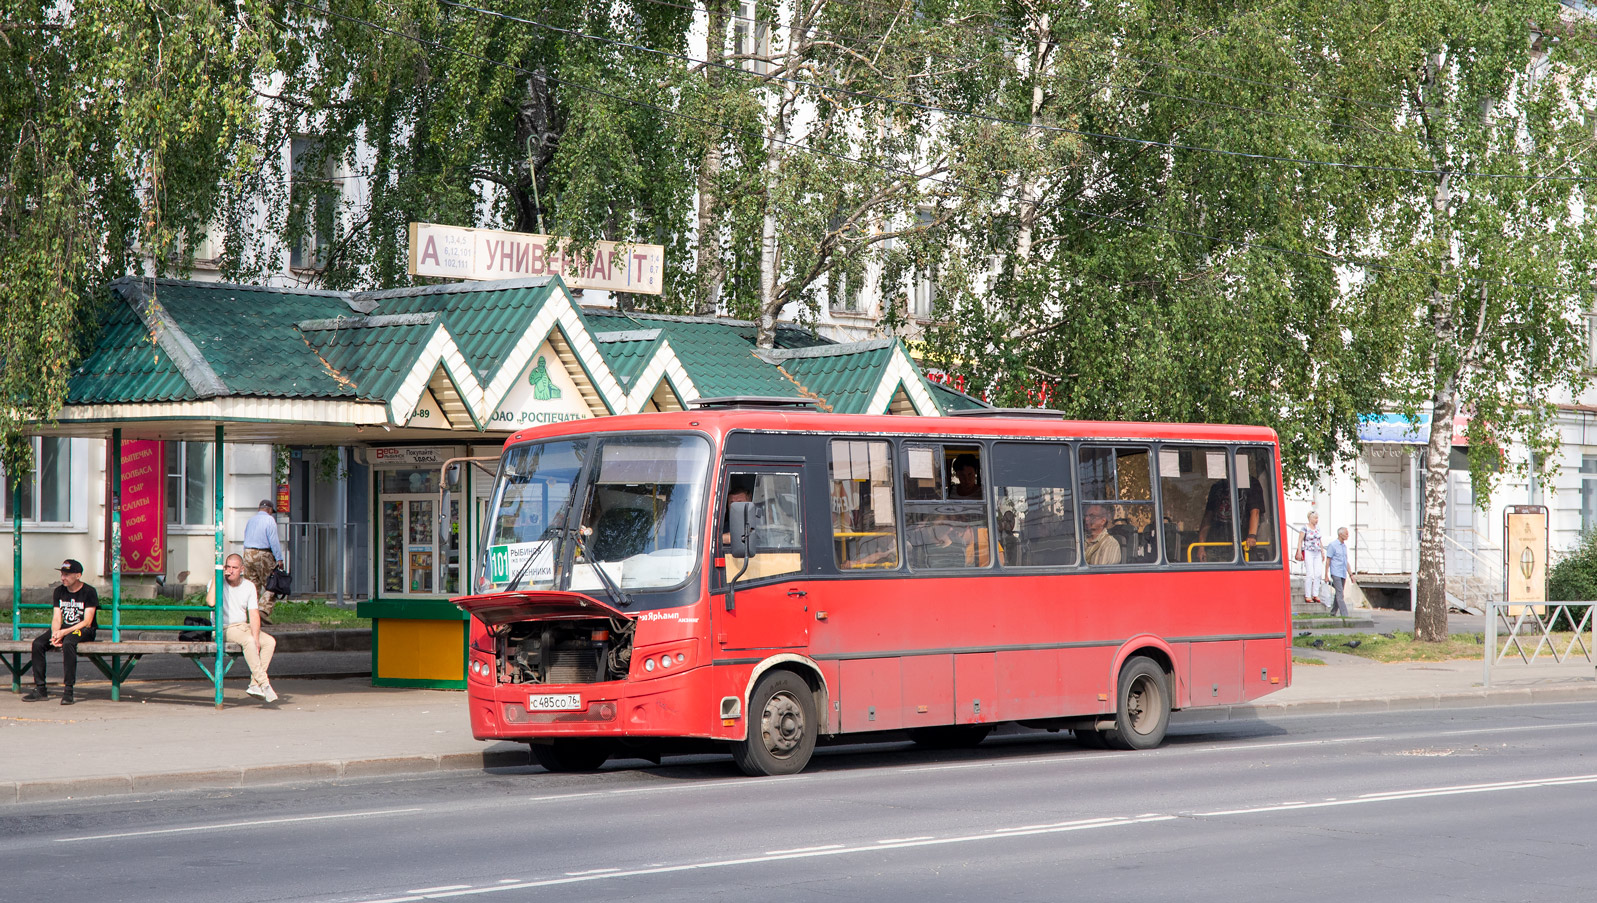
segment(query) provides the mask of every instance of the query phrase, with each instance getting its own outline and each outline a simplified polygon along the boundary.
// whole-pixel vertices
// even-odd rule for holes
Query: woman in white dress
[[[1321,604],[1326,604],[1320,596],[1324,582],[1325,563],[1324,558],[1324,541],[1317,526],[1319,518],[1317,512],[1311,511],[1307,516],[1307,526],[1299,529],[1300,537],[1299,553],[1305,569],[1303,577],[1305,600]]]

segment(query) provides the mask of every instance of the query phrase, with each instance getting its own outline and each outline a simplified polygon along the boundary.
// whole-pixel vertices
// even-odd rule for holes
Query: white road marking
[[[922,836],[884,839],[876,841],[877,844],[894,844],[934,839],[930,834]]]
[[[60,838],[54,838],[55,842],[72,842],[211,831],[282,824],[300,823],[338,819],[363,818],[422,812],[421,807],[400,809],[269,819],[142,831]]]
[[[1509,727],[1470,729],[1430,733],[1408,733],[1261,743],[1226,743],[1208,747],[1165,747],[1151,752],[1166,756],[1222,754],[1232,752],[1248,753],[1264,750],[1360,743],[1415,738],[1563,730],[1584,727],[1597,727],[1597,721]],[[785,786],[794,786],[804,781],[854,778],[864,773],[813,773],[804,775],[769,778],[740,778],[727,782],[699,782],[653,787],[633,787],[533,796],[525,799],[532,802],[554,802],[620,795],[702,791],[706,783],[712,783],[716,786],[745,787],[778,780]],[[1063,760],[1051,750],[1037,755],[993,760],[918,766],[893,769],[893,774],[929,773],[982,768],[992,769],[1105,760],[1126,760],[1122,754],[1113,752],[1071,756]],[[870,772],[870,776],[879,778],[879,772]]]
[[[740,858],[622,870],[601,875],[567,876],[445,892],[424,896],[405,896],[368,900],[363,903],[417,903],[429,899],[448,899],[513,890],[532,889],[598,881],[761,864],[772,862],[849,854],[886,849],[902,849],[1005,839],[1020,836],[1038,835],[1176,820],[1175,815],[1159,815],[1151,817],[1098,819],[1035,826],[1001,832],[908,840],[866,845],[828,847],[801,852],[759,855]]]
[[[369,900],[364,903],[417,903],[430,899],[449,899],[512,890],[534,889],[589,882],[734,867],[890,849],[907,849],[1010,839],[1020,837],[1175,821],[1185,818],[1208,818],[1281,812],[1335,806],[1361,805],[1466,794],[1499,792],[1565,786],[1597,784],[1597,774],[1377,792],[1349,799],[1332,799],[1319,802],[1291,802],[1258,807],[1177,814],[1152,813],[1131,817],[1104,817],[993,829],[982,833],[879,840],[872,843],[843,844],[774,851],[746,857],[669,865],[659,864],[630,869],[600,869],[551,878],[523,880],[506,879],[493,886],[439,890],[434,892],[407,892],[417,895]]]
[[[429,888],[409,890],[405,893],[422,895],[447,891],[466,889],[471,885],[457,884]]]
[[[843,848],[844,844],[830,844],[817,846],[780,850],[766,851],[765,856],[785,856],[793,854],[808,853],[839,849]]]
[[[1214,817],[1354,805],[1401,800],[1429,798],[1455,795],[1585,784],[1597,784],[1597,774],[1568,777],[1435,788],[1365,794],[1357,798],[1317,802],[1287,803],[1261,807],[1192,813],[1195,817]]]

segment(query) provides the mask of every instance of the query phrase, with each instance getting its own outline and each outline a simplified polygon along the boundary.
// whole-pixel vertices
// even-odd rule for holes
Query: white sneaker
[[[247,687],[246,692],[248,695],[259,698],[263,698],[265,694],[263,690],[255,684],[252,684]]]
[[[278,695],[269,684],[260,688],[263,700],[269,704],[278,700]]]

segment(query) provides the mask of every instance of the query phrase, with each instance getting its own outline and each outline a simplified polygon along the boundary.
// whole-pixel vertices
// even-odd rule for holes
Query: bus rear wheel
[[[749,776],[794,775],[806,766],[813,752],[817,737],[817,719],[813,693],[805,681],[791,671],[777,670],[766,673],[757,683],[749,701],[746,739],[732,743],[732,754],[739,768]]]
[[[610,757],[611,751],[608,745],[602,741],[577,739],[564,739],[551,742],[530,744],[531,753],[534,760],[547,771],[557,773],[589,772],[598,770]]]
[[[1133,750],[1149,749],[1159,746],[1164,740],[1169,724],[1171,701],[1168,678],[1162,667],[1147,657],[1139,656],[1127,660],[1120,672],[1118,686],[1118,702],[1115,717],[1115,727],[1104,732],[1104,739],[1114,748]]]

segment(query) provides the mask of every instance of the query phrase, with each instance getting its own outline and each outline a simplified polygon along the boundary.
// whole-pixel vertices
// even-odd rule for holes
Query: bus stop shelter
[[[136,441],[209,443],[214,447],[212,585],[219,586],[230,536],[241,536],[242,520],[228,524],[226,446],[333,447],[370,465],[369,510],[340,510],[340,518],[369,518],[371,590],[356,611],[373,620],[373,681],[380,686],[464,686],[465,616],[448,601],[469,583],[489,482],[462,465],[454,499],[445,507],[443,464],[494,458],[507,434],[527,426],[625,413],[681,409],[695,398],[735,395],[806,396],[830,412],[932,415],[982,404],[927,380],[897,338],[838,344],[798,327],[781,326],[773,349],[754,345],[754,323],[723,318],[677,317],[581,306],[558,276],[353,293],[126,277],[112,284],[99,335],[71,381],[67,405],[39,435],[106,440],[108,462],[123,462],[125,444]],[[106,468],[102,582],[110,585],[110,616],[99,620],[117,642],[122,635],[123,466]],[[21,639],[25,523],[13,509],[13,639]],[[219,703],[226,664],[220,651],[208,666]],[[232,509],[236,519],[253,510],[254,498]]]

